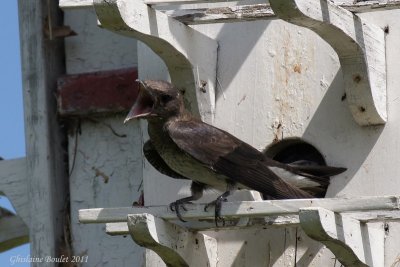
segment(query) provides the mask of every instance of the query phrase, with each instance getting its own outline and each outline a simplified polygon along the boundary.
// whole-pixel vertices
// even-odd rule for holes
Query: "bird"
[[[274,160],[250,145],[225,131],[202,121],[185,108],[183,93],[169,82],[160,80],[139,80],[139,93],[136,100],[125,119],[124,123],[137,119],[145,119],[148,123],[148,132],[150,139],[143,145],[143,154],[152,166],[158,171],[163,174],[176,179],[187,179],[192,181],[190,189],[192,195],[177,200],[169,205],[180,220],[184,222],[179,209],[187,210],[183,204],[200,199],[203,195],[203,191],[210,188],[223,192],[216,200],[206,205],[206,210],[211,206],[215,206],[215,223],[218,228],[218,222],[226,223],[221,216],[221,205],[231,193],[236,190],[246,189],[258,191],[267,199],[286,199],[313,198],[321,195],[321,191],[329,185],[329,177],[344,172],[347,168],[326,166],[320,166],[308,160],[297,159],[290,163],[284,163]]]

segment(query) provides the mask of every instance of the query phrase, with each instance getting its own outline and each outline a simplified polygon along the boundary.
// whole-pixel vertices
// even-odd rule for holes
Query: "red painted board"
[[[138,77],[137,68],[124,69],[96,72],[62,76],[58,80],[58,91],[57,89],[58,111],[61,116],[77,116],[103,114],[125,112],[129,110],[135,101],[139,91],[139,87],[136,81]]]

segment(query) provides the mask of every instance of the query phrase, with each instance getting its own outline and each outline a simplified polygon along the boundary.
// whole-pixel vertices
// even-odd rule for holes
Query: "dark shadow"
[[[326,0],[320,0],[320,4],[322,12],[322,17],[324,22],[330,22],[329,10],[328,5]]]
[[[265,31],[270,26],[271,21],[255,21],[251,22],[247,22],[224,24],[215,39],[217,40],[219,45],[217,67],[217,80],[216,100],[222,96],[222,90],[229,87],[233,79],[238,73],[243,63],[253,50],[254,47]],[[220,88],[223,83],[224,88]],[[224,69],[220,67],[224,65]],[[231,51],[237,51],[234,53]]]
[[[248,229],[248,231],[242,231],[236,234],[234,231],[226,231],[224,237],[224,242],[228,243],[243,242],[238,252],[234,254],[235,256],[230,266],[234,267],[255,266],[274,266],[275,263],[283,257],[287,247],[294,244],[294,228],[267,228],[254,231],[255,230]],[[265,242],[260,242],[261,236]]]
[[[262,37],[264,32],[269,25],[271,21],[253,21],[251,22],[227,23],[223,25],[214,39],[218,42],[217,67],[217,79],[219,79],[216,83],[216,100],[222,95],[220,85],[223,84],[224,88],[228,88],[233,79],[238,73],[242,64],[250,54],[258,40]],[[170,30],[172,34],[176,31],[169,23]],[[179,38],[187,38],[185,37],[180,37],[174,34],[178,39],[175,40],[178,42],[182,41]],[[224,69],[219,67],[224,66]],[[180,66],[176,66],[178,69]],[[223,76],[223,81],[221,80]]]
[[[368,226],[366,223],[360,223],[361,234],[363,247],[365,259],[366,264],[367,263],[373,263],[373,256],[372,258],[373,253],[377,253],[377,251],[372,251],[372,250],[370,242],[371,242],[370,238],[370,234]],[[382,228],[382,235],[384,235],[383,230]]]
[[[324,246],[323,244],[314,240],[310,238],[302,231],[300,227],[299,226],[299,231],[297,239],[298,239],[298,243],[297,250],[301,247],[306,247],[307,249],[300,258],[297,259],[295,267],[296,266],[310,266],[313,261],[320,251]]]
[[[344,188],[361,167],[373,148],[385,126],[375,126],[363,127],[357,124],[353,118],[348,106],[343,86],[343,82],[341,70],[339,70],[326,92],[303,135],[304,140],[308,140],[312,144],[324,155],[335,159],[337,167],[346,167],[347,171],[340,175],[331,178],[331,184],[328,190],[327,196],[334,196]],[[319,141],[319,145],[314,143],[315,137],[322,138],[323,142]],[[332,165],[328,160],[327,165]]]

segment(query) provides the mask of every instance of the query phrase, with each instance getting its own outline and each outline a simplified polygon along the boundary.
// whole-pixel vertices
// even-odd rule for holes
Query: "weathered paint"
[[[138,124],[123,125],[123,116],[104,117],[96,121],[89,120],[82,120],[79,130],[74,127],[70,130],[74,133],[69,136],[70,176],[71,222],[73,255],[83,255],[88,256],[88,261],[82,266],[141,266],[143,261],[143,250],[128,238],[118,237],[112,238],[102,233],[104,228],[100,225],[96,226],[80,224],[78,220],[78,209],[93,207],[108,207],[129,206],[140,197],[142,178],[142,163],[140,129]]]
[[[51,1],[18,1],[22,64],[22,78],[24,105],[25,139],[26,149],[26,173],[22,178],[26,178],[26,194],[28,200],[29,220],[28,224],[31,256],[40,258],[49,257],[59,257],[66,247],[64,235],[65,225],[68,225],[67,213],[65,204],[68,198],[66,153],[65,148],[65,133],[61,123],[57,120],[56,103],[54,96],[56,89],[56,79],[65,72],[64,60],[64,45],[62,39],[49,41],[42,30],[44,21],[51,15],[53,26],[62,25],[62,17],[59,11],[57,2]],[[48,261],[40,263],[32,263],[32,266],[56,266],[54,262]]]
[[[82,266],[142,266],[144,251],[129,238],[118,237],[114,238],[101,234],[103,227],[83,225],[78,222],[78,210],[83,208],[96,207],[104,207],[129,206],[138,199],[141,193],[142,169],[143,160],[141,154],[141,132],[138,124],[123,125],[124,114],[118,115],[99,116],[94,119],[81,121],[80,130],[75,122],[70,124],[68,140],[69,146],[68,150],[70,171],[69,185],[71,193],[70,197],[72,248],[72,255],[88,256],[88,261],[83,263]],[[137,66],[136,40],[118,35],[101,29],[96,25],[96,17],[93,8],[68,10],[64,14],[65,25],[70,25],[78,35],[65,40],[66,66],[67,74],[78,74],[97,71],[117,70],[123,68],[131,68]]]
[[[399,194],[396,178],[400,172],[388,157],[397,157],[399,146],[395,134],[399,129],[397,105],[391,102],[399,97],[395,85],[400,82],[394,75],[395,67],[388,67],[388,98],[390,119],[386,127],[371,127],[363,128],[356,124],[349,112],[344,94],[344,84],[338,58],[334,50],[318,36],[310,31],[278,20],[263,22],[258,22],[224,25],[197,25],[195,28],[217,39],[219,43],[215,125],[227,130],[261,150],[276,138],[297,136],[314,145],[325,157],[327,164],[348,167],[348,172],[331,179],[332,183],[328,191],[328,196],[350,196]],[[266,249],[276,255],[270,266],[284,266],[287,257],[294,259],[294,251],[283,249],[285,237],[285,232],[272,230],[276,236],[270,239],[260,235],[253,236],[248,234],[219,232],[211,234],[217,237],[220,266],[230,266],[234,261],[234,243],[230,236],[234,237],[249,266],[261,266],[268,252],[250,257],[246,257],[252,250],[239,246],[250,240],[263,244],[271,240],[275,250]],[[153,204],[166,204],[175,199],[189,194],[187,187],[175,188],[172,181],[157,174],[149,166],[145,171],[145,198]],[[139,55],[139,75],[154,75],[161,78],[165,77],[157,60],[150,56],[148,50],[140,46]],[[316,247],[314,242],[306,242],[313,250],[305,266],[321,266],[334,265],[334,260],[329,250]],[[383,29],[388,24],[390,31],[394,29],[399,11],[386,11],[384,15],[380,13],[362,14],[363,18],[376,24]],[[391,56],[389,66],[395,66],[398,60],[398,52],[394,47],[400,43],[400,39],[395,31],[386,36],[387,48],[387,60]],[[155,186],[171,191],[170,195],[162,194]],[[386,174],[382,184],[382,174]],[[145,71],[140,72],[142,64]],[[300,257],[302,263],[306,258]],[[390,251],[394,247],[385,249]]]
[[[218,41],[219,45],[215,120],[214,124],[234,134],[259,149],[263,149],[276,138],[296,136],[301,137],[318,148],[325,157],[328,164],[348,167],[348,172],[333,178],[327,196],[395,195],[400,193],[397,178],[400,174],[396,160],[400,146],[398,139],[400,108],[398,104],[400,80],[396,67],[399,60],[400,32],[397,26],[399,10],[380,13],[361,14],[363,18],[383,28],[389,25],[389,33],[386,37],[387,80],[389,121],[386,126],[362,128],[354,122],[347,107],[342,76],[338,58],[333,49],[319,37],[310,31],[278,20],[242,23],[233,25],[202,25],[193,27]],[[77,164],[72,177],[71,189],[75,194],[72,199],[73,219],[77,219],[77,209],[113,206],[127,206],[117,201],[129,194],[113,188],[106,192],[92,187],[92,180],[84,180],[96,173],[82,157],[83,153],[99,160],[112,169],[112,164],[126,160],[126,156],[137,157],[133,164],[135,169],[123,170],[133,162],[117,167],[124,175],[141,176],[143,171],[146,204],[167,204],[179,197],[187,195],[189,190],[177,181],[159,175],[146,163],[142,171],[141,144],[137,141],[128,141],[123,149],[133,149],[128,152],[107,154],[108,148],[119,145],[123,138],[117,138],[106,146],[110,139],[102,135],[110,129],[100,123],[86,122],[83,126],[86,137],[78,146]],[[278,229],[209,232],[218,242],[218,266],[285,266],[293,266],[296,258],[298,266],[334,266],[335,260],[331,252],[320,244],[312,241],[296,228]],[[105,237],[100,226],[88,225],[79,226],[75,220],[73,224],[75,253],[87,250],[93,260],[86,266],[93,266],[98,263],[118,266],[143,264],[143,256],[147,266],[164,266],[152,252],[142,252],[131,240],[123,241],[118,237]],[[102,66],[101,60],[121,51],[113,51],[113,46],[98,37],[92,36],[105,55],[87,52],[74,57],[67,53],[70,70],[78,73],[84,70],[77,62],[91,70],[91,66]],[[163,61],[142,44],[139,48],[139,77],[144,78],[169,78]],[[398,223],[390,223],[393,230],[389,231],[386,239],[385,264],[390,266],[398,256]],[[121,116],[116,119],[108,118],[105,122],[120,130]],[[84,11],[67,11],[66,19],[80,18]],[[73,38],[87,38],[81,31],[81,35],[67,40],[67,49],[78,51],[72,42]],[[129,137],[142,135],[139,128],[129,131]],[[119,68],[117,58],[113,64],[105,64],[106,68]],[[125,44],[129,39],[119,39],[117,46]],[[119,255],[135,251],[133,256],[125,257]],[[87,29],[80,23],[73,30]],[[97,198],[105,194],[109,202]],[[68,20],[65,24],[70,25],[75,22]],[[73,135],[69,140],[72,144],[75,139]],[[102,168],[98,170],[109,176]],[[99,36],[107,31],[100,31]],[[113,258],[114,253],[121,253]]]
[[[133,67],[137,66],[137,41],[131,38],[125,37],[102,29],[97,26],[97,18],[93,8],[77,9],[64,12],[64,24],[70,26],[78,35],[71,37],[65,39],[66,70],[66,74],[77,74],[90,72]]]
[[[127,69],[89,73],[63,76],[58,79],[58,89],[57,93],[58,107],[59,114],[66,116],[77,115],[81,116],[88,115],[95,115],[111,113],[127,112],[133,104],[139,92],[139,86],[136,80],[138,76],[136,67]]]

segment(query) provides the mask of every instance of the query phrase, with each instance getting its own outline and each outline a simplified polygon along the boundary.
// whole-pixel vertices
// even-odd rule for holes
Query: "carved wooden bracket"
[[[0,207],[0,253],[16,247],[29,242],[29,231],[27,226],[23,220],[19,216],[14,214],[8,210],[4,208]]]
[[[186,229],[177,225],[171,223],[147,213],[136,215],[128,215],[127,222],[131,236],[136,243],[152,250],[158,254],[168,266],[184,267],[193,266],[204,266],[217,267],[217,241],[213,238],[203,234],[190,232]]]
[[[29,225],[30,219],[29,201],[27,195],[28,189],[27,180],[28,182],[27,167],[27,162],[26,158],[18,158],[20,159],[4,160],[0,161],[0,196],[5,195],[9,199],[20,218],[24,221],[25,224]]]
[[[94,7],[102,27],[120,34],[136,38],[150,47],[165,63],[169,71],[172,83],[180,89],[185,91],[185,97],[188,106],[195,114],[200,115],[203,120],[211,122],[213,116],[215,101],[216,68],[217,58],[217,42],[197,31],[189,27],[159,11],[158,11],[143,3],[143,0],[94,0]]]
[[[317,1],[305,0],[270,0],[270,4],[275,14],[280,18],[291,23],[311,29],[319,35],[333,47],[337,53],[341,64],[347,98],[351,112],[356,122],[362,126],[384,124],[387,119],[386,80],[385,41],[384,30],[363,20],[358,16],[326,0]]]
[[[354,266],[365,267],[369,266],[384,267],[384,227],[382,222],[372,223],[362,223],[348,215],[339,214],[323,208],[314,207],[308,208],[300,209],[299,216],[301,226],[307,235],[313,239],[322,243],[331,250],[338,260],[345,266]]]
[[[383,196],[381,197],[364,197],[344,199],[307,199],[285,200],[226,202],[222,208],[222,214],[226,221],[225,227],[219,227],[217,231],[232,229],[239,231],[245,230],[251,227],[261,229],[277,226],[294,227],[300,225],[307,235],[313,239],[327,246],[344,266],[364,266],[384,267],[384,220],[400,220],[400,209],[399,204],[400,196]],[[106,223],[106,232],[111,235],[130,235],[136,243],[154,251],[170,266],[216,266],[218,255],[218,245],[215,239],[204,234],[203,230],[211,231],[216,229],[213,220],[213,211],[204,211],[204,204],[187,204],[187,211],[182,211],[182,216],[189,222],[178,225],[176,214],[169,210],[168,206],[124,208],[90,209],[79,211],[79,219],[81,223]],[[240,219],[248,219],[245,224]]]

